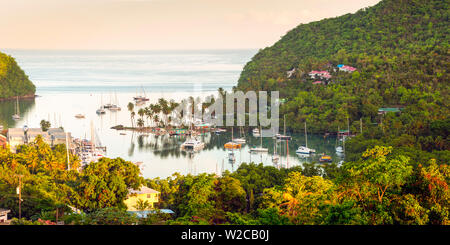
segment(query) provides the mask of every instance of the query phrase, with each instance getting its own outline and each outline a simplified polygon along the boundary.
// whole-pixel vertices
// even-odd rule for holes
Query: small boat
[[[243,138],[237,138],[232,140],[234,141],[232,142],[244,144],[246,143],[246,140]]]
[[[75,118],[78,118],[81,119],[86,117],[82,114],[77,114],[76,113]]]
[[[184,150],[194,150],[194,151],[203,149],[203,148],[205,145],[206,144],[196,139],[192,139],[192,138],[187,140],[181,145],[181,149]]]
[[[96,113],[100,115],[100,114],[104,114],[107,112],[102,108],[104,107],[102,107],[98,109],[97,108]]]
[[[331,156],[325,155],[324,155],[320,157],[319,161],[322,162],[332,162],[332,160]]]
[[[229,142],[225,144],[224,143],[224,147],[227,149],[237,149],[241,148],[241,144],[233,142]]]
[[[103,114],[107,113],[106,112],[104,109],[103,102],[103,96],[101,96],[101,104],[100,108],[96,110],[96,112],[98,115]]]
[[[343,147],[342,146],[338,146],[337,148],[336,146],[336,153],[344,153]]]
[[[227,131],[226,129],[218,128],[214,130],[215,134],[217,134],[218,135]]]
[[[297,154],[308,154],[313,153],[312,149],[309,148],[305,146],[300,146],[296,151]]]
[[[276,136],[277,139],[284,140],[291,140],[291,136],[286,135],[282,135],[278,134]]]
[[[120,111],[121,109],[119,106],[115,105],[111,105],[108,109],[112,111]]]
[[[266,148],[258,147],[254,147],[256,148],[252,148],[251,147],[250,152],[268,152],[268,149]]]

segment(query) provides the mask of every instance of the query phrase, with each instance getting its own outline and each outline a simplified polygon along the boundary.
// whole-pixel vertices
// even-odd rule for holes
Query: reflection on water
[[[245,131],[246,144],[240,149],[234,149],[234,155],[235,161],[229,161],[228,150],[224,149],[224,144],[231,141],[231,131],[218,135],[209,133],[198,136],[201,141],[206,143],[202,150],[193,154],[180,150],[180,146],[187,138],[182,136],[175,136],[147,134],[129,131],[118,131],[110,128],[119,124],[127,126],[131,124],[130,113],[126,108],[135,93],[124,93],[117,93],[119,104],[122,110],[117,112],[109,111],[105,114],[100,116],[94,113],[101,103],[102,98],[101,94],[81,93],[73,93],[57,94],[53,93],[43,94],[34,100],[24,100],[20,101],[21,120],[14,122],[11,117],[14,112],[14,101],[0,102],[0,120],[5,127],[21,127],[25,125],[32,127],[40,127],[39,123],[42,119],[49,120],[54,127],[62,126],[76,138],[91,138],[91,121],[94,126],[96,137],[107,149],[106,155],[111,158],[120,157],[126,160],[136,162],[142,162],[142,173],[144,177],[149,178],[160,177],[164,178],[178,172],[182,174],[215,173],[219,174],[225,170],[234,171],[243,163],[253,162],[276,167],[291,167],[300,165],[305,162],[318,162],[321,152],[332,156],[334,161],[340,161],[335,152],[336,138],[308,134],[308,147],[316,149],[316,154],[305,157],[299,157],[295,152],[299,146],[305,144],[305,138],[303,134],[294,134],[291,141],[278,141],[271,138],[263,138],[263,147],[268,148],[268,153],[250,154],[249,150],[253,147],[260,147],[260,138],[252,136],[250,128]],[[167,99],[174,99],[185,98],[193,94],[188,92],[165,94]],[[147,92],[151,104],[161,97],[161,93]],[[276,147],[280,160],[275,164],[271,161]],[[84,114],[86,118],[81,120],[74,117],[79,113]],[[236,126],[234,134],[235,138],[239,134]],[[212,93],[198,94],[203,97]],[[135,107],[136,111],[142,107]]]
[[[0,125],[2,125],[5,129],[8,128],[15,127],[16,123],[16,121],[12,119],[12,117],[16,112],[16,100],[8,100],[6,101],[0,101]],[[26,122],[29,111],[31,111],[35,105],[35,99],[33,98],[31,99],[27,99],[19,100],[19,109],[21,118],[24,118]]]

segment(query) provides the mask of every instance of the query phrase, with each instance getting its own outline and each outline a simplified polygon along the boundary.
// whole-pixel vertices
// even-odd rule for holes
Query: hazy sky
[[[271,45],[289,30],[300,24],[349,13],[353,13],[362,8],[375,5],[381,0],[0,0],[0,49],[11,48],[36,49],[206,49],[263,48]]]

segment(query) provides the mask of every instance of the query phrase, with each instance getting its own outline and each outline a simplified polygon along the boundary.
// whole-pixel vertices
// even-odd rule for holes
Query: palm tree
[[[133,111],[132,110],[131,115],[132,127],[134,127],[134,122],[135,112]]]
[[[144,114],[145,116],[145,110],[142,108],[141,107],[138,111],[138,115],[142,118],[140,118],[144,123],[143,118]]]
[[[141,128],[144,126],[144,120],[141,118],[140,117],[137,121],[137,126]]]
[[[156,115],[153,116],[155,117],[153,117],[156,125],[158,126],[159,118],[157,113]]]
[[[131,113],[131,117],[132,127],[134,127],[133,120],[134,116],[133,112],[134,114],[134,104],[131,102],[129,102],[127,106],[128,109]]]

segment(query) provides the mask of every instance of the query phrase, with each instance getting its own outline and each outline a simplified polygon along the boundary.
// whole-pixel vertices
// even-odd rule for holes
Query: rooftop
[[[145,186],[143,186],[139,189],[141,190],[129,190],[129,193],[134,194],[144,194],[159,193],[159,192],[153,189],[149,188]]]

